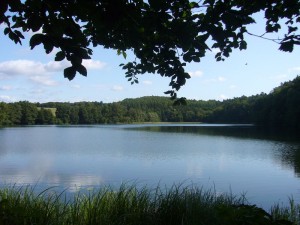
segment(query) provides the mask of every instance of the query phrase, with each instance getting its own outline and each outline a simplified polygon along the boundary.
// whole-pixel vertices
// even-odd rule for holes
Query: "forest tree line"
[[[300,78],[298,75],[294,80],[283,83],[278,87],[274,88],[272,92],[268,94],[263,93],[248,97],[244,96],[222,101],[211,100],[207,101],[199,100],[187,100],[187,105],[183,105],[175,106],[171,100],[167,97],[157,97],[155,96],[132,99],[126,99],[122,101],[113,103],[93,102],[83,102],[71,103],[65,102],[31,103],[27,101],[23,101],[12,103],[8,103],[0,102],[0,126],[25,125],[74,124],[104,124],[127,123],[162,122],[195,122],[218,123],[247,123],[270,126],[284,127],[300,129]]]

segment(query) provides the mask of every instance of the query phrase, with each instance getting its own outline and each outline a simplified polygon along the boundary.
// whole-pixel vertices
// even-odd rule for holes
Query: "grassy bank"
[[[84,192],[75,194],[73,198],[67,198],[65,193],[58,193],[50,188],[38,194],[30,187],[15,188],[17,187],[5,188],[0,190],[0,225],[53,225],[62,225],[66,224],[81,225],[94,225],[98,224],[105,225],[126,225],[124,224],[136,225],[140,224],[147,225],[171,225],[218,224],[222,225],[263,224],[287,224],[299,224],[299,207],[294,204],[292,200],[290,208],[281,208],[278,206],[273,207],[269,213],[255,206],[248,204],[244,197],[238,197],[228,194],[223,194],[219,195],[212,191],[204,191],[202,188],[174,186],[169,189],[165,189],[157,188],[153,189],[145,188],[138,189],[134,186],[130,186],[122,185],[117,191],[109,187],[104,187],[96,191]]]

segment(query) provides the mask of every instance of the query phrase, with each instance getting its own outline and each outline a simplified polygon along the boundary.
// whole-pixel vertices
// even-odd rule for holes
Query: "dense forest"
[[[221,101],[211,100],[207,101],[197,100],[187,100],[187,105],[181,105],[175,106],[169,98],[152,96],[133,99],[126,99],[122,101],[113,103],[91,102],[64,103],[60,102],[32,103],[25,101],[10,103],[0,102],[0,126],[20,125],[67,124],[104,124],[127,123],[160,122],[195,122],[218,123],[249,123],[261,125],[300,129],[300,78],[298,75],[294,80],[283,83],[268,94],[263,93],[253,96],[248,97],[244,96],[232,99]]]

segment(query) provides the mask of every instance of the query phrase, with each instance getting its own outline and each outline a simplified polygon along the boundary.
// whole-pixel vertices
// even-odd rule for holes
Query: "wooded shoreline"
[[[212,100],[205,101],[201,100],[187,100],[187,105],[173,105],[173,102],[167,97],[150,96],[133,99],[124,99],[123,101],[111,103],[95,102],[78,102],[74,103],[64,102],[32,103],[25,101],[10,103],[0,102],[0,126],[27,125],[71,124],[112,124],[123,123],[172,122],[192,122],[215,123],[228,123],[253,124],[266,126],[300,130],[300,77],[298,76],[293,80],[282,84],[278,87],[268,94],[263,93],[248,97],[244,96],[232,99],[222,101]]]

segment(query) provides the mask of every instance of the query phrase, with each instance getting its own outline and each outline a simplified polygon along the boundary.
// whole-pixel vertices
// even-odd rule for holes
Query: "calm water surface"
[[[271,206],[274,202],[287,203],[289,197],[293,197],[300,204],[300,139],[296,135],[263,131],[251,126],[180,124],[162,125],[156,125],[66,126],[43,126],[4,128],[0,129],[0,185],[24,185],[31,184],[43,188],[56,185],[72,192],[80,188],[95,187],[105,184],[118,186],[122,183],[127,182],[154,187],[159,184],[167,186],[184,182],[187,185],[193,184],[210,188],[214,188],[218,192],[232,192],[239,195],[246,193],[247,198],[250,202],[266,208]]]

